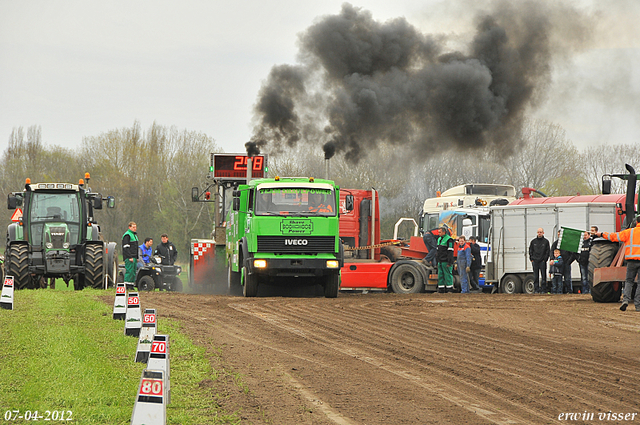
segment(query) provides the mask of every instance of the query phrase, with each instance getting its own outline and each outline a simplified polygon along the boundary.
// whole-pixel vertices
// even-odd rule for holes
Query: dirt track
[[[594,304],[589,296],[575,295],[538,296],[485,294],[423,294],[408,296],[393,294],[340,294],[337,299],[275,297],[247,299],[239,297],[166,293],[141,294],[144,307],[156,307],[160,315],[180,319],[195,342],[210,350],[214,368],[230,372],[221,380],[201,384],[214,386],[217,393],[227,396],[221,401],[226,411],[241,411],[243,423],[298,424],[530,424],[555,423],[562,412],[594,413],[594,419],[572,423],[616,423],[598,419],[598,412],[640,413],[640,311],[619,312],[617,304]],[[240,375],[248,391],[241,390],[233,381],[234,372]],[[640,417],[635,415],[633,423],[640,423]]]

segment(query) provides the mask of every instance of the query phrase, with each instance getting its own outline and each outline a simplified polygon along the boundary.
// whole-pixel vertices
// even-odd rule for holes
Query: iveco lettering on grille
[[[306,239],[285,239],[285,245],[308,245],[308,240]]]

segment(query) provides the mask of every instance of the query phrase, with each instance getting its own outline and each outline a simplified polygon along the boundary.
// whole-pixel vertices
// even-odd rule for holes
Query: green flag
[[[583,235],[585,231],[566,227],[561,227],[558,245],[558,249],[564,250],[572,252],[579,253],[582,247],[583,241]]]

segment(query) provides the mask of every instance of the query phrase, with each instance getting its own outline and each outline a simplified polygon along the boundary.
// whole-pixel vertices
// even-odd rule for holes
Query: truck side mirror
[[[603,177],[602,182],[602,194],[604,194],[606,195],[611,193],[611,179],[607,178],[605,179],[604,175]]]
[[[8,209],[16,209],[18,205],[18,202],[17,197],[9,195],[8,196],[7,201]]]
[[[199,196],[199,191],[198,187],[192,187],[192,191],[191,195],[192,199],[192,202],[198,202]]]
[[[109,196],[106,198],[107,202],[107,208],[114,208],[115,206],[115,199],[113,196]]]
[[[353,211],[354,207],[354,196],[352,195],[346,195],[345,200],[345,210],[348,211]]]
[[[240,198],[237,198],[237,197],[233,199],[233,210],[235,211],[239,211],[240,209]]]
[[[102,198],[100,194],[98,194],[98,196],[94,198],[93,199],[93,208],[98,210],[102,209]]]

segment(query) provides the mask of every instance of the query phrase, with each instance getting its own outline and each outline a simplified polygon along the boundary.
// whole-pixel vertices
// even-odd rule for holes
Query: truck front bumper
[[[286,259],[261,258],[259,259],[251,259],[249,262],[249,272],[264,276],[292,277],[303,276],[312,277],[317,276],[317,277],[330,275],[339,273],[340,269],[338,265],[338,261],[334,259],[316,259],[312,258]],[[255,267],[255,261],[265,261],[265,267]],[[328,267],[335,262],[336,267]]]

